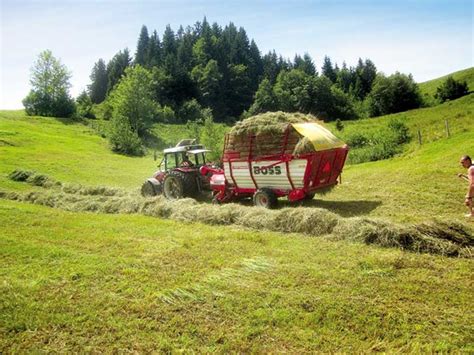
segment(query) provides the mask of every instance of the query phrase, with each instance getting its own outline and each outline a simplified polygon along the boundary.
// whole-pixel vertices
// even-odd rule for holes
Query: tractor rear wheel
[[[194,174],[190,173],[185,173],[178,171],[170,171],[164,180],[163,185],[163,192],[166,198],[173,200],[182,198],[187,197],[192,197],[196,195],[197,191],[197,186]]]
[[[254,193],[253,198],[254,205],[258,207],[262,207],[270,209],[276,207],[278,201],[276,196],[271,189],[269,189],[264,188],[258,190]]]

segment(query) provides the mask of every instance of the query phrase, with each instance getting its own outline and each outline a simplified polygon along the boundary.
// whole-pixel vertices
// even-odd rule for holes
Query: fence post
[[[418,140],[420,147],[422,144],[422,137],[420,129],[417,130],[418,136]]]
[[[446,134],[449,139],[450,136],[449,123],[447,119],[445,119],[445,124]]]

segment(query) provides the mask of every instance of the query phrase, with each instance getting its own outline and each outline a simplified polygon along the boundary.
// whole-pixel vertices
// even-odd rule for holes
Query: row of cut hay
[[[26,182],[32,185],[47,188],[54,188],[59,189],[65,193],[71,194],[90,195],[113,196],[123,196],[127,193],[122,190],[105,186],[85,186],[78,184],[62,183],[46,175],[29,170],[17,169],[8,174],[9,179],[19,182]]]
[[[474,257],[474,238],[471,230],[456,222],[433,221],[409,226],[403,226],[382,220],[363,218],[343,218],[325,209],[298,207],[275,210],[244,206],[237,204],[228,204],[220,206],[200,203],[192,199],[184,199],[176,201],[169,201],[160,196],[152,198],[143,198],[137,195],[127,195],[119,196],[72,194],[59,189],[50,189],[25,193],[5,192],[0,191],[0,198],[32,203],[72,211],[85,211],[99,213],[135,213],[187,222],[199,222],[212,225],[235,225],[248,228],[286,233],[300,233],[312,236],[330,235],[331,237],[387,247],[392,247],[416,252],[465,257],[470,258]]]
[[[474,258],[474,237],[471,231],[458,222],[436,220],[408,226],[402,226],[381,220],[366,218],[355,217],[342,220],[333,230],[333,235],[339,239],[347,239],[368,244],[374,244],[386,247],[392,247],[415,252],[437,254],[448,256],[456,256],[470,258]]]
[[[239,122],[229,131],[225,149],[226,152],[240,152],[240,157],[244,158],[248,156],[250,151],[250,136],[255,136],[251,149],[254,157],[275,154],[280,154],[285,147],[285,154],[298,155],[315,151],[314,147],[310,141],[306,138],[301,136],[290,124],[293,123],[318,122],[315,116],[298,113],[272,112],[268,112],[260,115],[253,116]],[[285,134],[287,129],[289,129],[286,145],[284,148]]]

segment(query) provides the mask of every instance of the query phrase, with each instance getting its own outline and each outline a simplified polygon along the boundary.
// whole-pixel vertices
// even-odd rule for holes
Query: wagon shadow
[[[364,215],[369,213],[375,209],[383,203],[380,201],[355,200],[347,201],[334,201],[326,200],[314,199],[310,201],[305,201],[302,206],[304,207],[323,208],[335,213],[343,217],[350,217]]]

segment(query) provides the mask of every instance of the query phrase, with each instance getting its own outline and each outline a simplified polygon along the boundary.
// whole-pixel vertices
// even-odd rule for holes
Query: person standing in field
[[[468,207],[469,213],[465,216],[470,218],[474,216],[473,205],[472,201],[474,194],[474,166],[470,157],[466,155],[460,158],[460,162],[463,167],[467,169],[467,175],[463,174],[458,174],[459,177],[468,180],[469,184],[467,193],[465,197],[465,201],[464,204]]]

